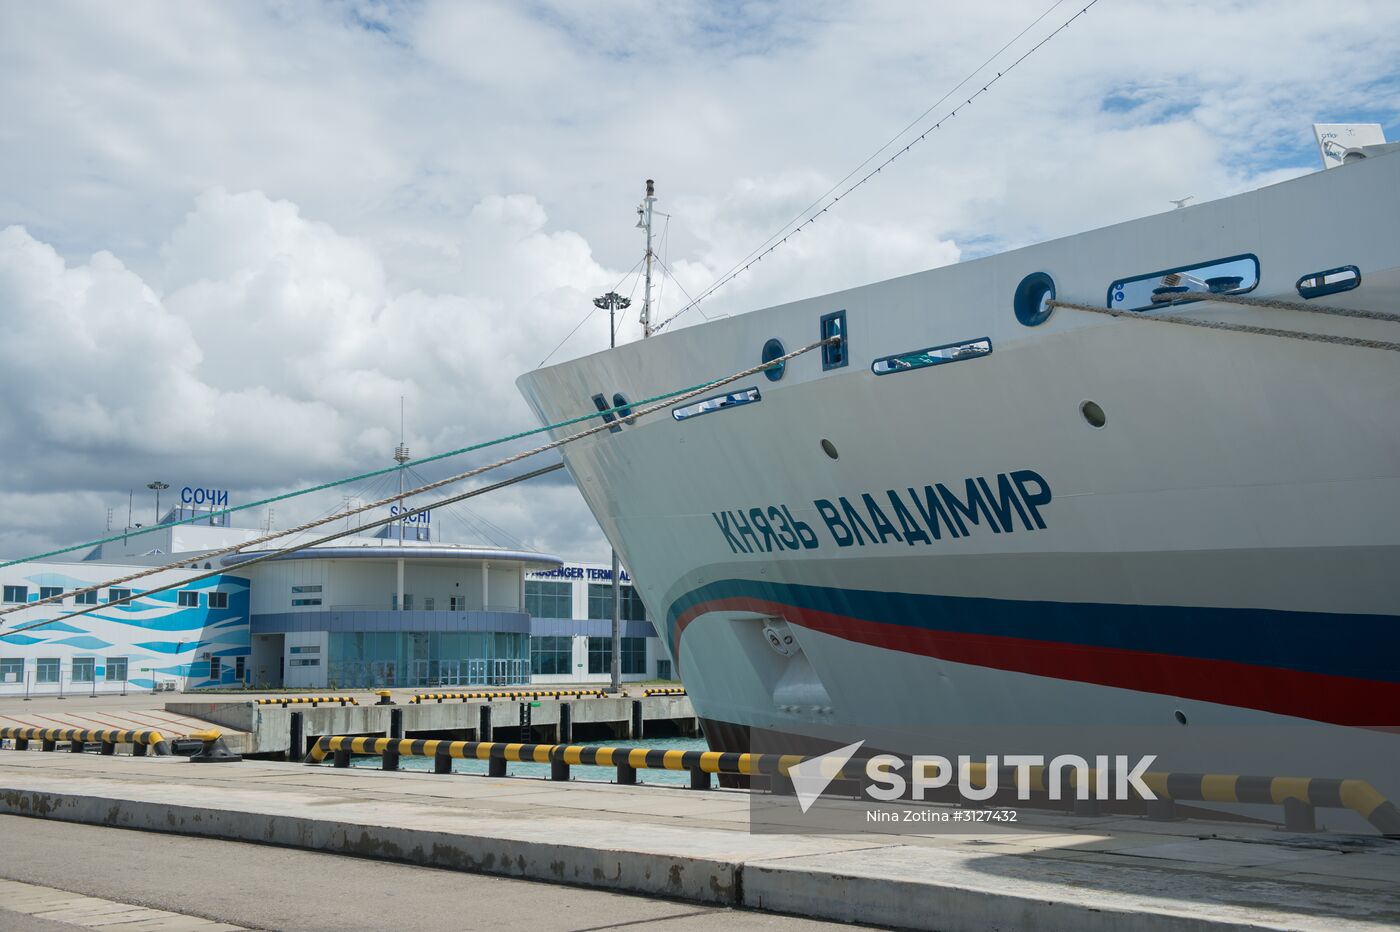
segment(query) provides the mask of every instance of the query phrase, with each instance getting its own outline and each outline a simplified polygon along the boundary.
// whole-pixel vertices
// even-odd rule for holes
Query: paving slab
[[[1400,923],[1400,841],[1346,836],[1288,834],[1265,827],[1223,823],[1154,823],[1128,818],[1024,814],[1034,830],[1020,833],[807,835],[750,833],[745,792],[544,780],[334,768],[263,762],[197,766],[180,759],[0,752],[0,813],[258,842],[726,905],[907,928],[1091,930],[1128,928],[1153,930],[1393,928]]]

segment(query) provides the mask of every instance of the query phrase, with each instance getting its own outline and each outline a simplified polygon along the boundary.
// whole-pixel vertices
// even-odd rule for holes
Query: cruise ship
[[[1070,751],[1070,746],[1156,754],[1158,770],[1367,778],[1392,798],[1400,797],[1400,220],[1400,145],[1375,145],[1351,151],[1343,164],[1271,186],[983,258],[683,328],[520,376],[517,385],[545,424],[728,376],[824,339],[822,347],[649,417],[638,417],[562,447],[567,468],[637,585],[715,748],[746,750],[763,734],[851,740],[906,753]]]

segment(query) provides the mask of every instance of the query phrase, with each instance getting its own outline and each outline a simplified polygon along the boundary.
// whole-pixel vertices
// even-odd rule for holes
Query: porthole
[[[1080,404],[1080,412],[1086,423],[1095,428],[1103,428],[1106,422],[1106,415],[1102,408],[1096,403],[1090,400],[1086,400]]]
[[[771,338],[764,345],[762,350],[761,361],[766,364],[785,355],[785,346],[778,338]],[[765,370],[764,373],[770,381],[777,381],[781,379],[785,372],[786,361],[780,362]]]
[[[1054,299],[1056,295],[1054,280],[1046,272],[1036,272],[1028,275],[1020,282],[1014,294],[1013,305],[1016,317],[1021,324],[1030,327],[1039,325],[1049,318],[1054,308],[1047,306],[1047,302]]]
[[[839,454],[834,444],[828,439],[823,438],[820,442],[821,448],[830,459],[835,460],[839,458]]]

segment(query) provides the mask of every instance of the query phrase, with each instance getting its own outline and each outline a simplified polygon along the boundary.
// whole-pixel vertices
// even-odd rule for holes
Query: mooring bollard
[[[299,711],[292,711],[289,717],[289,746],[285,756],[287,761],[301,761],[304,757],[304,722],[303,713]]]
[[[1316,832],[1315,807],[1299,799],[1288,797],[1283,802],[1285,820],[1284,825],[1285,830],[1293,832],[1306,833]]]
[[[489,741],[493,740],[491,715],[491,708],[489,703],[481,706],[479,710],[479,719],[476,740],[481,741]]]
[[[404,737],[403,714],[403,710],[399,708],[394,708],[390,710],[390,717],[388,737],[395,739],[401,739]]]
[[[564,744],[570,744],[573,740],[571,705],[566,702],[560,702],[558,708],[557,743]]]
[[[376,705],[394,705],[391,691],[387,690],[380,690],[376,693],[380,697]]]

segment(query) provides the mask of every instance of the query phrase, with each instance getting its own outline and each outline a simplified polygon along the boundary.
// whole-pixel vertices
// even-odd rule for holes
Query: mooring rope
[[[1127,311],[1086,304],[1050,299],[1045,302],[1047,307],[1081,311],[1118,318],[1176,324],[1215,330],[1267,336],[1390,351],[1400,351],[1400,343],[1336,335],[1323,334],[1202,319],[1144,311]],[[1211,302],[1230,296],[1204,295],[1187,303]],[[1306,310],[1328,313],[1309,305]],[[1292,302],[1277,302],[1275,306],[1292,304]],[[1182,306],[1180,301],[1173,306]],[[1162,307],[1173,307],[1164,303]]]
[[[232,546],[199,553],[198,560],[207,560],[232,554],[352,516],[386,506],[407,498],[460,482],[616,427],[614,420],[600,424],[491,463],[345,511],[321,517],[286,530],[268,534]],[[626,424],[722,386],[772,368],[826,345],[839,343],[842,339],[838,336],[823,339],[771,360],[685,391],[666,400],[638,408],[619,419]],[[118,586],[165,571],[184,567],[190,561],[181,560],[146,569],[90,586],[0,610],[2,616],[107,588]],[[128,602],[141,596],[182,586],[224,572],[219,570],[86,608],[63,616],[69,618]],[[341,530],[317,540],[280,548],[263,558],[288,554],[356,533],[364,527]],[[407,514],[413,514],[456,501],[461,498],[430,504]],[[405,517],[400,513],[375,524],[386,524]]]

